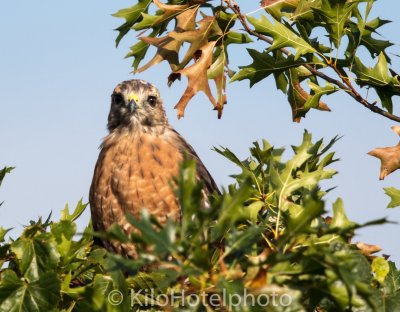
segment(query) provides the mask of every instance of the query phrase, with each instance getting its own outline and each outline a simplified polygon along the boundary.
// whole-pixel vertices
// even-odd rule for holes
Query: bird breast
[[[177,220],[181,214],[174,190],[174,177],[178,175],[180,164],[183,158],[182,154],[166,136],[142,133],[144,134],[132,136],[128,134],[122,134],[118,137],[111,137],[109,142],[106,138],[96,169],[94,183],[95,206],[101,211],[102,219],[107,213],[108,226],[115,222],[120,222],[122,217],[128,212],[140,218],[140,211],[144,208],[157,217],[160,222],[164,223],[168,217]]]

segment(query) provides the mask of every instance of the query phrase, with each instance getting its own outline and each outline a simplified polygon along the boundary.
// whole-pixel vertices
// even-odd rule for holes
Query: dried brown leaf
[[[367,153],[370,155],[379,158],[381,161],[381,166],[379,179],[382,180],[387,176],[396,170],[400,168],[400,143],[395,146],[381,148],[377,148]]]
[[[305,116],[309,109],[305,108],[305,104],[308,99],[312,96],[304,90],[301,85],[299,81],[295,81],[290,84],[288,92],[288,99],[291,106],[292,112],[292,117],[294,122],[300,122],[301,118]],[[329,106],[325,103],[320,100],[318,110],[327,111],[331,111]]]
[[[181,32],[177,31],[170,32],[169,36],[177,40],[182,41],[189,42],[190,46],[181,63],[180,68],[185,67],[190,61],[193,57],[196,51],[197,51],[206,44],[207,44],[209,36],[212,34],[217,34],[222,35],[222,32],[219,27],[214,16],[209,16],[204,18],[198,22],[199,28],[194,30]]]
[[[190,31],[195,29],[197,12],[198,12],[199,6],[194,7],[186,10],[182,12],[178,15],[176,17],[176,26],[174,30],[174,31],[180,33],[178,32]]]
[[[260,1],[260,3],[263,8],[268,7],[276,5],[281,5],[284,7],[288,6],[291,7],[295,7],[299,4],[299,0],[264,0]]]
[[[263,0],[261,1],[260,2],[261,6],[264,7],[270,6],[277,3],[282,2],[284,2],[284,0]]]
[[[360,249],[360,250],[364,255],[369,256],[373,254],[381,251],[382,249],[380,246],[376,245],[372,245],[361,242],[357,242],[359,243],[356,243],[357,248]]]
[[[379,148],[377,148],[367,153],[370,155],[380,159],[381,161],[381,166],[379,179],[382,180],[387,176],[396,170],[400,168],[400,142],[396,146]],[[400,126],[392,126],[391,129],[398,135],[400,135]]]
[[[167,34],[167,36],[157,38],[149,37],[140,37],[139,39],[146,43],[153,45],[157,47],[157,51],[154,57],[147,63],[143,66],[137,69],[134,73],[139,73],[144,71],[151,67],[160,63],[165,60],[169,63],[172,70],[176,70],[179,64],[179,59],[178,55],[182,42],[176,40],[171,38]]]
[[[263,287],[267,284],[267,276],[268,272],[266,269],[262,268],[260,268],[256,275],[252,280],[247,282],[246,285],[247,288],[255,290],[255,289],[259,289]]]
[[[189,7],[190,6],[189,4],[177,5],[164,4],[158,0],[153,0],[153,3],[164,13],[158,17],[152,25],[156,25],[164,21],[173,16],[178,14]]]
[[[400,126],[392,126],[391,128],[396,134],[400,136]]]
[[[157,51],[154,57],[146,64],[134,72],[138,73],[143,72],[152,66],[156,65],[165,60],[169,63],[172,70],[174,71],[178,69],[179,61],[179,51],[183,43],[183,41],[170,37],[169,34],[165,36],[157,38],[151,37],[140,37],[139,39],[146,43],[150,44],[157,47]],[[198,6],[185,10],[176,16],[176,26],[174,32],[178,33],[194,29],[195,27],[195,21],[198,9]]]
[[[217,103],[211,92],[208,79],[207,72],[212,62],[213,51],[216,44],[216,40],[212,42],[209,42],[200,48],[201,55],[197,62],[190,66],[186,68],[180,70],[175,73],[171,74],[169,78],[169,84],[171,84],[175,79],[179,78],[179,74],[184,75],[188,78],[188,84],[186,89],[184,93],[179,101],[174,108],[178,110],[178,118],[183,117],[185,109],[188,103],[199,91],[203,91],[208,97],[214,107],[217,107]]]

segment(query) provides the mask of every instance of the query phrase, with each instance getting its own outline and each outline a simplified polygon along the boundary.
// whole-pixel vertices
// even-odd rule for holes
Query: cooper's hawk
[[[206,195],[218,190],[213,179],[193,149],[168,122],[159,92],[153,85],[142,80],[132,80],[123,82],[114,89],[108,120],[108,126],[109,134],[104,138],[98,160],[95,169],[89,196],[93,225],[95,231],[105,231],[114,223],[118,223],[128,235],[133,231],[132,225],[126,220],[125,216],[128,212],[138,218],[142,209],[146,209],[158,218],[159,222],[165,223],[168,218],[175,220],[179,219],[181,213],[178,202],[172,186],[174,177],[178,174],[180,164],[185,157],[190,157],[196,160],[197,166],[197,179],[205,184],[204,191]],[[123,244],[111,241],[103,241],[105,247],[123,255],[135,257],[135,248],[131,245]]]

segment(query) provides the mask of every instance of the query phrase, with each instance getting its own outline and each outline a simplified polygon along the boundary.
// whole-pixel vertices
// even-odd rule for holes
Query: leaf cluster
[[[133,45],[128,56],[134,58],[133,65],[135,72],[141,72],[163,61],[167,61],[172,71],[168,79],[170,84],[183,75],[188,78],[187,88],[175,107],[178,111],[178,116],[182,117],[189,101],[200,91],[205,92],[220,118],[223,107],[227,100],[226,91],[226,83],[248,79],[251,86],[270,76],[274,78],[278,89],[285,93],[292,110],[293,120],[299,122],[311,108],[330,112],[328,105],[321,101],[321,97],[342,90],[365,107],[374,112],[393,120],[400,121],[400,117],[393,115],[393,105],[392,96],[400,96],[400,80],[395,71],[389,67],[390,58],[387,51],[393,44],[389,41],[380,39],[378,30],[390,21],[379,18],[370,19],[370,14],[375,0],[281,0],[261,1],[261,7],[255,11],[259,17],[241,13],[240,1],[226,0],[222,1],[193,0],[160,2],[160,0],[140,0],[130,8],[119,11],[114,16],[126,19],[119,29],[117,43],[130,31],[140,31],[139,41]],[[228,49],[231,44],[240,44],[238,52],[245,46],[252,46],[246,49],[253,61],[250,65],[233,64],[233,70],[229,65]],[[380,107],[361,95],[361,88],[374,88],[380,100]],[[143,66],[139,66],[148,53],[149,46],[157,47],[154,56]],[[362,49],[366,49],[376,64],[372,67],[368,66],[369,61]],[[209,83],[210,79],[215,82],[215,95]],[[255,39],[262,44],[254,44]]]

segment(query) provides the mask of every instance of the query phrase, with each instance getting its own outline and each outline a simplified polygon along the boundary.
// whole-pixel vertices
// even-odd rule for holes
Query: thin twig
[[[400,117],[390,113],[382,109],[375,105],[375,103],[371,103],[361,96],[360,94],[353,86],[350,82],[348,77],[343,77],[335,65],[331,64],[329,65],[341,78],[343,82],[328,76],[325,74],[319,71],[313,66],[308,64],[304,64],[305,67],[313,74],[337,86],[341,89],[345,91],[354,99],[362,105],[373,112],[383,116],[396,122],[400,122]],[[273,40],[264,35],[260,34],[251,28],[248,23],[245,16],[241,13],[240,8],[234,1],[229,0],[225,0],[226,5],[235,13],[242,25],[248,33],[267,43],[271,45],[273,44]],[[292,53],[283,47],[279,50],[286,55],[290,55]]]

